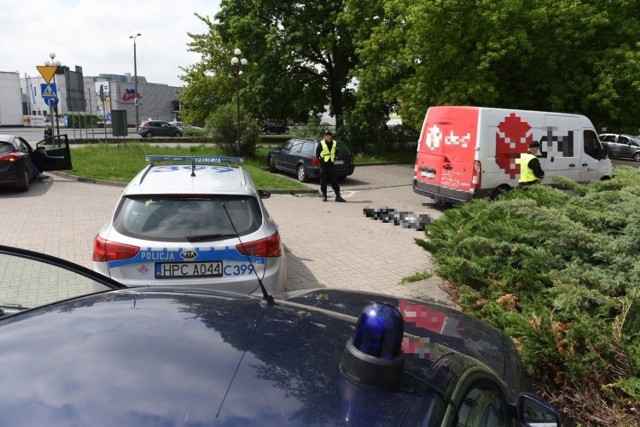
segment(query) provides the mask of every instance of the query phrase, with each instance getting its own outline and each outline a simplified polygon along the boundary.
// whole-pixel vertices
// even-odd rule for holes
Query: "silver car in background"
[[[599,137],[603,145],[607,148],[608,154],[611,157],[632,159],[637,162],[640,162],[640,138],[638,137],[625,134],[620,134],[607,133],[603,134],[600,134]]]

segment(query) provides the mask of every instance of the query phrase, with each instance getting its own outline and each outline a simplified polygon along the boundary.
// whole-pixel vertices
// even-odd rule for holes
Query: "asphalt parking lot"
[[[397,213],[409,213],[436,218],[443,213],[441,208],[429,199],[413,193],[411,186],[413,165],[385,165],[381,166],[358,166],[353,176],[342,183],[342,194],[349,203],[322,202],[318,193],[302,194],[275,194],[264,202],[271,215],[278,224],[287,257],[287,290],[327,287],[376,292],[416,298],[429,298],[448,303],[447,295],[440,289],[440,278],[434,277],[410,284],[400,284],[402,279],[419,272],[431,273],[433,268],[428,253],[414,243],[414,239],[424,237],[424,232],[409,227],[410,222],[399,225],[365,216],[364,211],[386,212],[392,209]],[[63,174],[53,174],[51,179],[34,183],[29,192],[23,193],[10,189],[0,189],[0,214],[3,220],[0,230],[0,242],[5,245],[25,248],[57,256],[90,268],[93,237],[112,213],[123,186],[81,182]],[[310,182],[309,187],[317,190],[319,186],[317,182]]]

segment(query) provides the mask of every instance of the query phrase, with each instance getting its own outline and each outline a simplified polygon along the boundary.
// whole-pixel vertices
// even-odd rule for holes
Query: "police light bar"
[[[182,156],[160,155],[145,155],[145,161],[150,162],[173,162],[186,161],[194,163],[235,163],[244,164],[244,157],[227,157],[199,156]]]

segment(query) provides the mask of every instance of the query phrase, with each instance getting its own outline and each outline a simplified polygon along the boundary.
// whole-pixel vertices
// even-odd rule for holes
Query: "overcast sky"
[[[56,55],[56,60],[74,70],[76,66],[82,66],[84,76],[96,76],[100,74],[134,74],[133,40],[128,36],[142,33],[136,40],[138,76],[145,76],[148,82],[182,86],[180,67],[188,66],[199,61],[199,56],[187,51],[188,33],[203,34],[207,32],[207,26],[194,15],[213,17],[219,10],[219,0],[0,0],[0,14],[2,18],[2,30],[0,34],[0,71],[19,72],[21,77],[25,75],[38,76],[37,65],[43,65],[53,51]]]

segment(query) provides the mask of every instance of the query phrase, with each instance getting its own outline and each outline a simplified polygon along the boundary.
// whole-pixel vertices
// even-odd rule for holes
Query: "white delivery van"
[[[520,154],[528,150],[529,142],[538,141],[541,146],[538,156],[546,177],[541,183],[549,182],[548,177],[558,175],[567,177],[577,182],[586,182],[610,178],[612,174],[612,164],[600,142],[592,124],[586,116],[572,114],[476,107],[450,106],[429,107],[424,121],[419,140],[414,173],[413,191],[445,203],[462,203],[477,198],[497,198],[505,191],[518,185],[520,170],[519,160]]]

